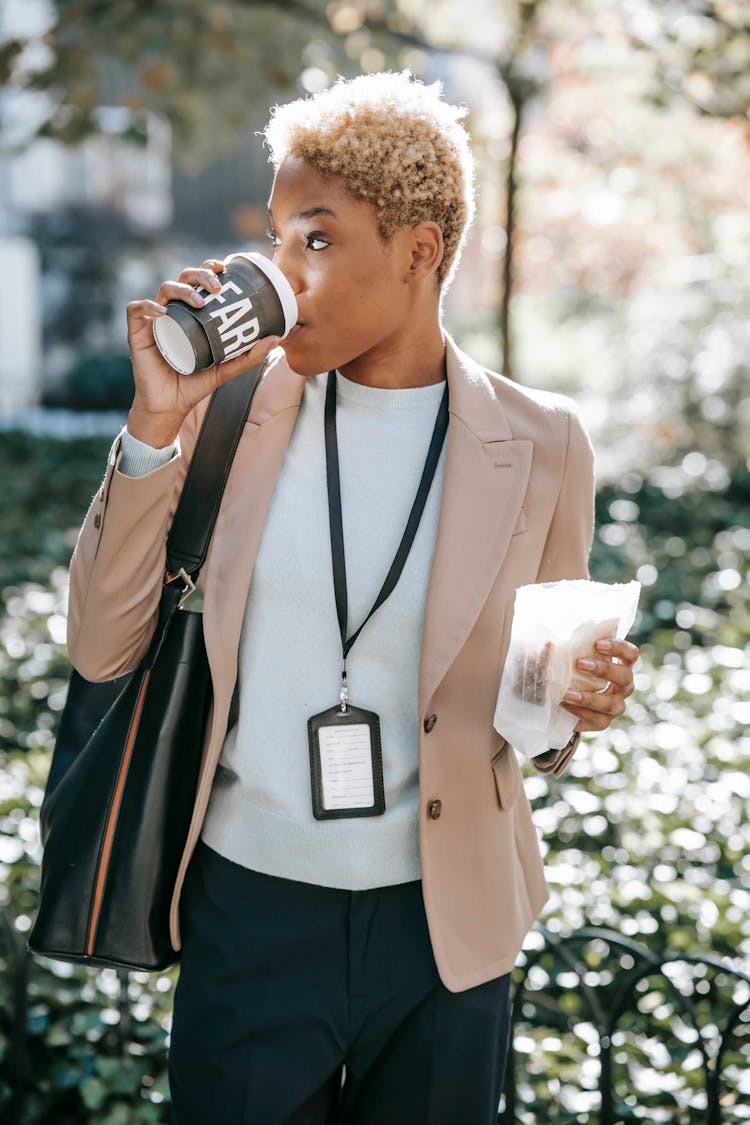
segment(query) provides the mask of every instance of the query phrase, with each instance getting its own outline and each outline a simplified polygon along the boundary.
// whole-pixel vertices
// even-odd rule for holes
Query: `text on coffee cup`
[[[220,291],[208,295],[205,299],[204,306],[214,301],[225,306],[210,313],[210,319],[216,321],[219,337],[224,348],[225,358],[231,358],[233,354],[239,353],[243,347],[252,343],[260,334],[260,323],[257,317],[248,318],[253,310],[252,298],[245,297],[226,305],[226,293],[231,292],[241,296],[243,290],[230,280],[226,280]]]

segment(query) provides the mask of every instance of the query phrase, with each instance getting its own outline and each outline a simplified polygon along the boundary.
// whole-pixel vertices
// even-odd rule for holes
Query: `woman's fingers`
[[[196,308],[202,308],[206,299],[204,295],[198,291],[198,286],[208,289],[208,283],[191,282],[187,280],[183,281],[167,280],[160,287],[156,295],[156,302],[166,305],[167,301],[180,300]],[[219,291],[221,283],[213,274],[215,286],[215,292]]]
[[[152,324],[153,320],[166,314],[166,307],[158,301],[146,300],[128,302],[126,310],[127,331],[131,352],[135,352],[154,346]]]
[[[621,639],[603,638],[597,641],[595,647],[598,652],[611,656],[624,663],[632,666],[637,660],[639,656],[639,650],[637,646],[627,640]]]
[[[601,731],[607,728],[614,719],[622,715],[625,710],[625,695],[612,685],[605,691],[597,693],[572,690],[567,692],[561,703],[562,707],[578,718],[579,722],[576,729],[583,731]]]
[[[606,683],[613,684],[616,688],[620,689],[627,695],[632,694],[633,686],[633,673],[632,666],[608,661],[591,658],[577,661],[577,669]]]
[[[623,694],[630,695],[633,689],[633,666],[639,655],[639,649],[629,642],[605,639],[596,643],[597,653],[592,653],[591,657],[581,659],[577,661],[577,669],[621,689]]]
[[[128,321],[136,322],[145,319],[153,319],[158,316],[165,315],[167,311],[165,306],[157,301],[148,300],[130,301],[126,307],[126,314]]]
[[[582,731],[600,731],[606,729],[614,719],[623,714],[626,706],[625,701],[634,691],[633,667],[639,656],[639,649],[629,641],[605,638],[596,643],[596,654],[578,661],[576,666],[582,671],[609,683],[606,689],[599,692],[583,691],[572,689],[567,691],[562,701],[562,706],[579,719],[576,729]]]
[[[217,291],[221,288],[222,282],[216,271],[203,267],[198,268],[190,268],[183,270],[178,279],[179,283],[202,287],[211,291]]]
[[[200,268],[202,270],[210,271],[216,274],[223,272],[225,265],[224,261],[219,259],[207,259],[202,262]]]
[[[179,283],[204,288],[211,292],[216,292],[222,287],[222,281],[218,275],[224,271],[224,263],[219,260],[209,259],[202,263],[200,267],[189,267],[182,271],[178,279]]]
[[[197,292],[200,287],[209,293],[218,293],[223,285],[219,275],[224,269],[224,264],[220,260],[208,259],[199,267],[189,267],[182,271],[177,280],[171,279],[164,281],[160,287],[156,297],[157,302],[164,304],[170,300],[181,300],[195,307],[202,307],[206,299],[204,295]]]

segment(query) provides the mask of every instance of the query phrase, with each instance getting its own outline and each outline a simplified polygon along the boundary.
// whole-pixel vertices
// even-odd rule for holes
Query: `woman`
[[[509,974],[527,931],[547,897],[539,849],[514,752],[491,725],[518,585],[585,576],[592,533],[593,470],[590,445],[569,400],[520,388],[472,363],[442,330],[439,310],[473,212],[473,166],[460,112],[407,74],[368,75],[275,110],[265,133],[276,173],[269,208],[274,257],[298,296],[299,323],[270,361],[235,458],[203,574],[204,626],[213,680],[214,708],[194,817],[172,904],[173,941],[183,946],[169,1057],[176,1125],[329,1122],[490,1125],[499,1101],[509,1027]],[[87,518],[72,562],[69,642],[73,663],[88,679],[107,679],[135,666],[148,644],[163,580],[165,539],[206,403],[213,387],[261,361],[279,341],[267,340],[220,368],[189,377],[175,375],[154,346],[152,324],[172,298],[202,304],[195,287],[218,288],[223,263],[208,260],[127,309],[136,391],[127,426],[113,447],[105,482]],[[624,710],[638,649],[624,641],[602,641],[585,666],[611,684],[604,694],[568,692],[565,705],[579,720],[569,746],[545,754],[536,768],[562,773],[582,731],[601,731]],[[373,606],[408,523],[415,534],[391,592],[351,642]],[[355,707],[357,743],[330,717]],[[356,775],[335,772],[357,754]],[[422,512],[410,514],[423,475]],[[307,729],[321,773],[311,772]]]

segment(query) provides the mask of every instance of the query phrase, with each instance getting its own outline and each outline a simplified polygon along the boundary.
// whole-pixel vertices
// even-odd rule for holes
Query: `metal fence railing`
[[[609,1125],[633,1122],[721,1125],[750,1120],[750,977],[720,958],[669,951],[656,952],[609,929],[586,927],[562,938],[537,925],[532,942],[515,971],[511,1045],[498,1125],[537,1125],[547,1121]],[[0,1054],[0,1077],[11,1094],[1,1116],[8,1125],[38,1125],[26,1111],[34,1076],[28,1068],[29,999],[33,968],[23,934],[19,933],[8,908],[1,908],[0,965],[9,977],[5,993],[9,1010],[0,1014],[6,1047]],[[121,972],[117,1025],[112,1028],[119,1053],[127,1052],[132,1028],[128,994],[128,972]],[[549,1058],[558,1065],[546,1067]]]
[[[522,1065],[524,1032],[529,1033],[528,1045],[545,1036],[560,1044],[578,1044],[579,1074],[585,1072],[586,1085],[579,1103],[585,1114],[571,1113],[566,1120],[601,1125],[640,1121],[714,1125],[750,1120],[750,977],[718,958],[671,951],[657,953],[607,928],[585,927],[565,937],[558,937],[537,926],[538,948],[524,956],[524,964],[516,969],[510,1052],[505,1093],[497,1125],[553,1120],[552,1116],[525,1115],[521,1088],[527,1087],[527,1102],[544,1105],[544,1094],[535,1096]],[[547,1091],[548,1101],[558,1097],[558,1090]],[[545,1087],[545,1079],[537,1077],[536,1087]],[[575,1063],[575,1051],[566,1054]]]

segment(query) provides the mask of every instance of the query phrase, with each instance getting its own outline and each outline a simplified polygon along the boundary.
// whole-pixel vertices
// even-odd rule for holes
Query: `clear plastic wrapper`
[[[567,745],[578,719],[559,705],[567,690],[596,691],[605,690],[609,683],[577,669],[577,660],[595,656],[594,643],[603,638],[625,638],[634,623],[640,591],[640,583],[611,584],[582,580],[570,580],[519,587],[516,594],[510,643],[498,696],[494,720],[495,729],[524,757],[529,758]]]

